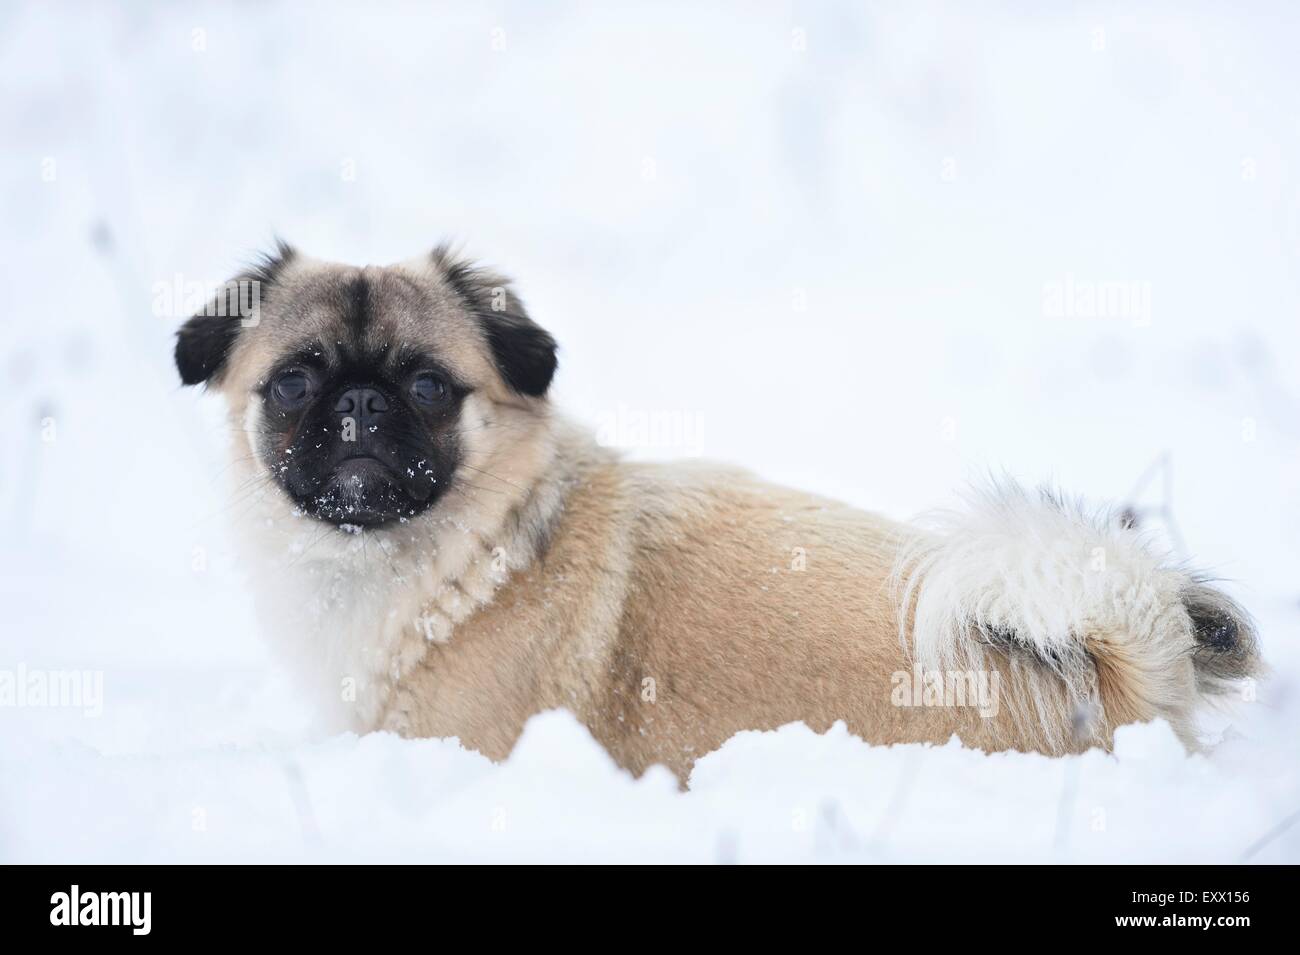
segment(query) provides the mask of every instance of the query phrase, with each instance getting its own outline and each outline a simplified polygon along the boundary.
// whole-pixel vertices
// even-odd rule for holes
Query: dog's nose
[[[338,414],[356,417],[363,419],[369,419],[379,416],[388,410],[388,404],[385,398],[378,390],[367,387],[350,388],[341,395],[336,403],[335,410]]]

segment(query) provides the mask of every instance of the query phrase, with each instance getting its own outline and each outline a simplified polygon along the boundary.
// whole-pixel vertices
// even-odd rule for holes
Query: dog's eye
[[[303,371],[293,370],[284,373],[277,377],[272,384],[271,393],[276,402],[286,408],[295,408],[306,402],[311,390],[311,380]]]
[[[433,405],[442,401],[449,392],[447,384],[436,375],[430,372],[422,372],[416,376],[411,385],[411,392],[416,401],[426,405]]]

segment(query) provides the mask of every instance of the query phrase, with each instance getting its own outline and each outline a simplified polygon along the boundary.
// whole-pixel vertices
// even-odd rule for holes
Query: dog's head
[[[482,414],[467,420],[467,403],[527,410],[542,404],[556,367],[555,340],[530,319],[507,280],[460,260],[441,247],[426,257],[390,267],[352,267],[313,260],[282,244],[259,265],[228,283],[204,312],[188,320],[178,333],[174,359],[185,385],[205,384],[222,390],[255,458],[299,511],[332,525],[374,528],[409,520],[427,510],[452,489],[464,461],[467,433],[483,426]]]

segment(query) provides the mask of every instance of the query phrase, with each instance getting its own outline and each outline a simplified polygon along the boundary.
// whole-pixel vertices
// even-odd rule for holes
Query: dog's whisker
[[[486,470],[472,466],[465,462],[462,462],[461,466],[494,479],[510,486],[522,492],[526,493],[527,489],[506,479],[500,477]]]

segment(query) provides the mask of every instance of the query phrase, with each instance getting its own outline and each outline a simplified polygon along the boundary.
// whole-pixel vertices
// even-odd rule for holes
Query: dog
[[[902,524],[718,465],[628,462],[557,412],[547,397],[557,366],[557,342],[531,318],[510,281],[444,247],[397,265],[356,267],[316,260],[281,243],[178,330],[174,357],[182,382],[218,391],[228,406],[241,538],[267,634],[319,706],[323,727],[458,739],[496,761],[507,757],[530,715],[556,707],[571,710],[622,767],[636,774],[662,763],[685,784],[695,761],[741,730],[767,730],[798,720],[820,732],[839,720],[872,744],[960,741],[975,748],[1062,754],[1111,745],[1118,725],[1164,717],[1189,749],[1199,746],[1196,710],[1261,670],[1256,634],[1248,614],[1204,578],[1153,553],[1133,528],[1057,495],[998,483],[938,523]]]

